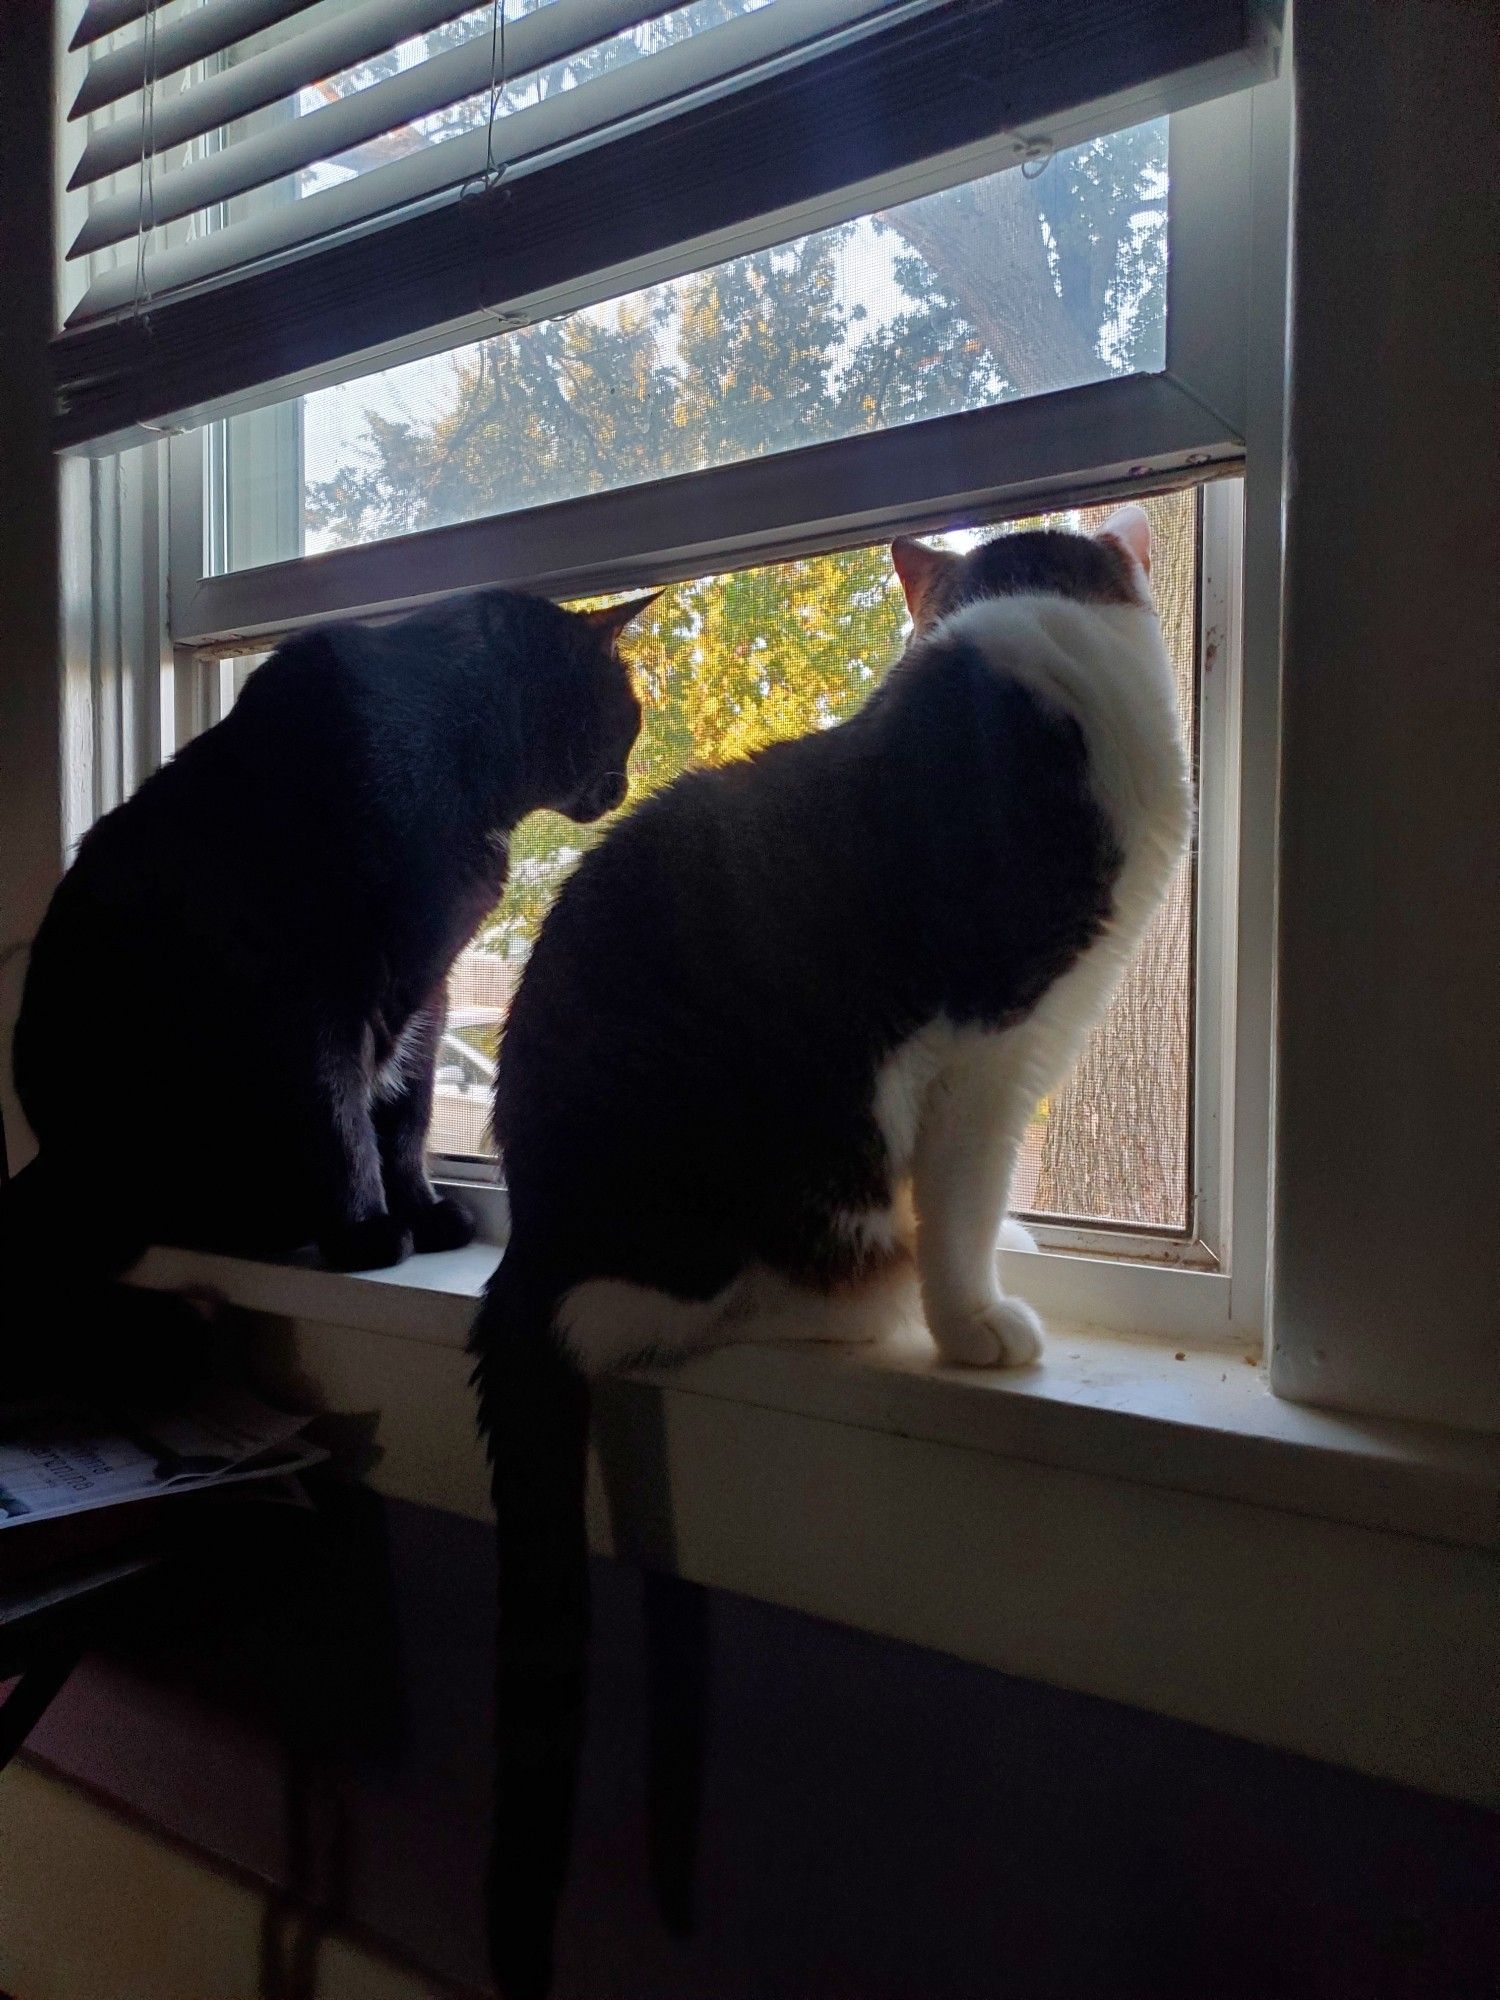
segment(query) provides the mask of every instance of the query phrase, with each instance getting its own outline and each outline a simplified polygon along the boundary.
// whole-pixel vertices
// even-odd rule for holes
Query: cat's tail
[[[500,1560],[495,1811],[488,1898],[492,1969],[504,2000],[540,2000],[550,1989],[555,1919],[567,1868],[584,1714],[588,1628],[588,1588],[585,1498],[589,1409],[587,1387],[552,1331],[555,1293],[530,1275],[512,1249],[502,1261],[477,1318],[474,1335],[481,1424],[489,1451]]]

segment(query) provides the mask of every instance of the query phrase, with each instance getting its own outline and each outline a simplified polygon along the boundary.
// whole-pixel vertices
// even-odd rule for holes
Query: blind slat
[[[172,24],[157,27],[153,40],[148,19],[141,33],[125,46],[93,58],[69,113],[70,120],[80,118],[143,87],[150,62],[154,76],[159,80],[305,10],[314,0],[212,0]],[[451,16],[466,10],[456,4],[448,10]]]
[[[144,17],[150,8],[151,0],[89,0],[69,45],[70,51],[76,51]]]
[[[491,78],[491,37],[486,34],[385,81],[155,178],[149,213],[157,224],[172,221],[280,178],[313,162],[328,160],[381,133],[485,91]],[[646,0],[585,0],[552,0],[552,4],[522,18],[507,33],[506,57],[509,74],[516,79],[636,25],[651,11]],[[68,255],[74,258],[134,235],[144,220],[142,189],[133,187],[95,199]]]
[[[440,25],[469,9],[450,0],[368,0],[259,54],[205,77],[153,108],[149,149],[159,154],[234,121]],[[120,118],[90,137],[68,184],[73,189],[138,164],[146,137],[144,108],[127,118]],[[487,78],[489,35],[477,37],[482,44]],[[442,61],[465,54],[467,46],[431,60]],[[568,0],[555,0],[541,12],[548,14]],[[358,94],[363,97],[387,86],[379,85]],[[417,75],[414,69],[392,83]],[[508,32],[512,39],[523,22]]]
[[[509,165],[547,153],[737,78],[753,67],[771,74],[779,62],[798,60],[809,41],[826,44],[842,30],[867,24],[873,18],[904,19],[930,10],[934,0],[913,0],[893,10],[882,0],[778,0],[778,4],[717,26],[657,53],[506,116],[496,126],[495,159]],[[199,283],[222,272],[291,251],[331,232],[352,229],[392,211],[430,199],[483,173],[489,157],[489,139],[483,127],[302,199],[152,256],[146,266],[147,287],[154,292]],[[136,291],[136,272],[123,266],[95,279],[69,322],[128,306]]]

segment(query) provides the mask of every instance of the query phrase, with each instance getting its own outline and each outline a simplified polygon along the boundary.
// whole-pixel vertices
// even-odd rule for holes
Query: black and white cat
[[[1033,1363],[1043,1344],[1036,1313],[1002,1287],[997,1254],[1020,1139],[1038,1098],[1061,1078],[1140,939],[1188,839],[1193,799],[1170,673],[1150,588],[1148,519],[1128,506],[1094,538],[1047,531],[1001,535],[961,557],[902,540],[892,550],[914,617],[914,638],[879,690],[846,723],[680,779],[619,824],[567,882],[537,941],[503,1038],[494,1119],[511,1197],[512,1239],[475,1326],[482,1421],[491,1439],[501,1547],[501,1755],[492,1918],[497,1973],[512,1994],[545,1991],[549,1916],[560,1882],[582,1694],[585,1377],[629,1359],[675,1357],[729,1341],[872,1340],[894,1324],[924,1318],[941,1360],[981,1366]]]
[[[468,1214],[433,1192],[422,1165],[447,972],[505,886],[508,832],[542,806],[589,821],[619,805],[641,713],[616,640],[647,599],[584,615],[502,590],[484,590],[378,625],[335,625],[288,641],[251,676],[233,709],[89,831],[33,943],[14,1052],[17,1089],[41,1152],[5,1194],[0,1220],[17,1241],[81,1205],[96,1219],[100,1268],[120,1269],[153,1239],[243,1250],[316,1242],[330,1264],[360,1269],[469,1240]]]

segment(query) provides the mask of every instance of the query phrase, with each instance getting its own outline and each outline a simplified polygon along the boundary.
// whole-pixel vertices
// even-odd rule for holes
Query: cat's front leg
[[[317,1244],[324,1261],[333,1268],[348,1271],[383,1268],[400,1262],[411,1247],[405,1224],[388,1212],[370,1103],[371,1073],[368,1030],[331,1031],[325,1026],[312,1037],[317,1054],[314,1076],[310,1148],[318,1192]]]
[[[418,1253],[458,1248],[473,1240],[476,1225],[468,1210],[453,1199],[437,1195],[427,1176],[425,1162],[426,1139],[431,1120],[436,1061],[446,1017],[446,996],[441,988],[408,1021],[391,1056],[374,1082],[373,1119],[379,1149],[386,1203],[391,1213],[410,1233],[413,1247]]]
[[[978,1366],[1019,1366],[1036,1360],[1044,1343],[1040,1321],[1028,1303],[1002,1292],[997,1275],[997,1253],[1020,1142],[1033,1107],[1013,1035],[978,1032],[964,1036],[928,1090],[920,1121],[913,1164],[913,1195],[917,1221],[916,1252],[925,1316],[942,1360]]]

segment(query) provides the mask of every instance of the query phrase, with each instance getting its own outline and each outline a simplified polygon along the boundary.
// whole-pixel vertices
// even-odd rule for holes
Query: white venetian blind
[[[68,120],[85,138],[67,187],[90,190],[86,213],[66,249],[69,259],[95,259],[70,326],[288,254],[421,204],[449,199],[682,103],[728,89],[825,48],[877,20],[923,12],[936,0],[693,0],[673,8],[637,0],[399,0],[88,0],[72,42],[88,59]]]

